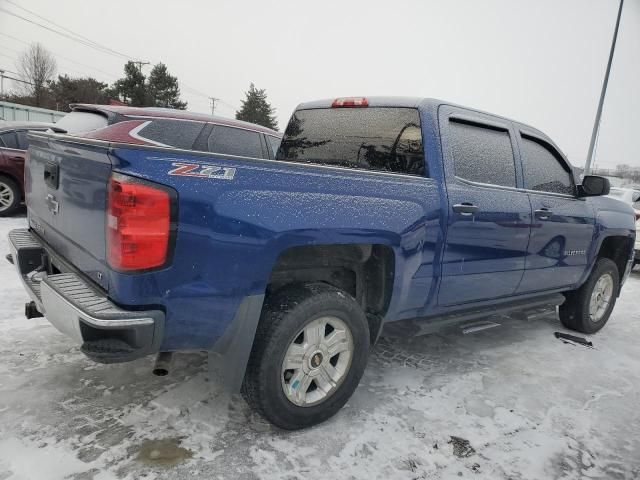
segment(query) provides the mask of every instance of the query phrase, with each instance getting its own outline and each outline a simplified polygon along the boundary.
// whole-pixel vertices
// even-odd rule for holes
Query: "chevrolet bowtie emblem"
[[[52,194],[48,194],[46,198],[46,203],[49,211],[54,215],[58,214],[59,208],[59,204],[58,202]]]

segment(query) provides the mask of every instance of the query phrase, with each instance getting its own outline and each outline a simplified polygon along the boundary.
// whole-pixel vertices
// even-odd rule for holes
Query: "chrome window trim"
[[[563,198],[579,199],[577,196],[573,195],[551,192],[534,190],[516,187],[511,187],[499,185],[482,183],[480,182],[476,182],[456,176],[455,177],[456,180],[468,185],[485,188],[499,189],[517,192],[536,194],[541,195],[545,195]]]

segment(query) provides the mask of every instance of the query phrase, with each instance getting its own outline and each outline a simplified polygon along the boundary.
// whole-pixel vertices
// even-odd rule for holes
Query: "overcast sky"
[[[336,96],[399,95],[435,97],[510,117],[531,124],[551,136],[575,165],[584,165],[617,12],[618,0],[486,0],[394,1],[350,0],[313,2],[289,1],[171,1],[11,0],[43,17],[128,56],[145,61],[164,62],[181,83],[183,99],[188,100],[190,110],[210,113],[209,95],[220,98],[215,114],[232,117],[251,81],[266,89],[282,130],[296,105],[303,101]],[[597,152],[597,166],[611,166],[622,163],[640,165],[640,0],[626,0]],[[16,71],[15,60],[27,44],[21,42],[41,41],[58,59],[58,74],[90,75],[109,84],[122,75],[124,58],[99,52],[0,11],[0,54],[0,67]],[[50,26],[5,0],[0,0],[1,8]]]

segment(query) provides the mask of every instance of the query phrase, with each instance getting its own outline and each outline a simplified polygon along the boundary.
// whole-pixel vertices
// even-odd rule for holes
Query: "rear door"
[[[534,217],[524,276],[518,292],[524,293],[571,286],[577,283],[587,267],[587,254],[593,238],[594,230],[594,215],[590,203],[576,197],[576,190],[571,168],[557,149],[537,133],[521,130],[518,134],[523,168],[524,188],[528,190]]]
[[[438,300],[439,305],[446,306],[514,295],[523,276],[531,223],[531,208],[527,193],[516,190],[520,183],[520,170],[516,157],[516,143],[510,122],[487,115],[451,107],[442,107],[439,115],[449,208],[446,238]]]

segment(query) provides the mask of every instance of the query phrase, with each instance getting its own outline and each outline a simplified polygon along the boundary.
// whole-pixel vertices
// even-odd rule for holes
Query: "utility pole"
[[[212,117],[214,115],[215,107],[215,102],[219,100],[218,98],[213,97],[209,97],[209,98],[211,101],[211,113]]]
[[[0,70],[0,95],[4,95],[4,70]]]
[[[142,66],[145,65],[149,65],[150,63],[151,62],[136,61],[132,62],[138,66],[138,70],[142,73]]]
[[[591,166],[594,160],[595,150],[595,145],[599,134],[600,124],[604,101],[606,94],[611,67],[615,49],[624,0],[620,0],[618,13],[617,17],[609,56],[604,79],[593,128],[589,148],[587,159],[585,166],[584,174],[586,175],[590,174]]]

